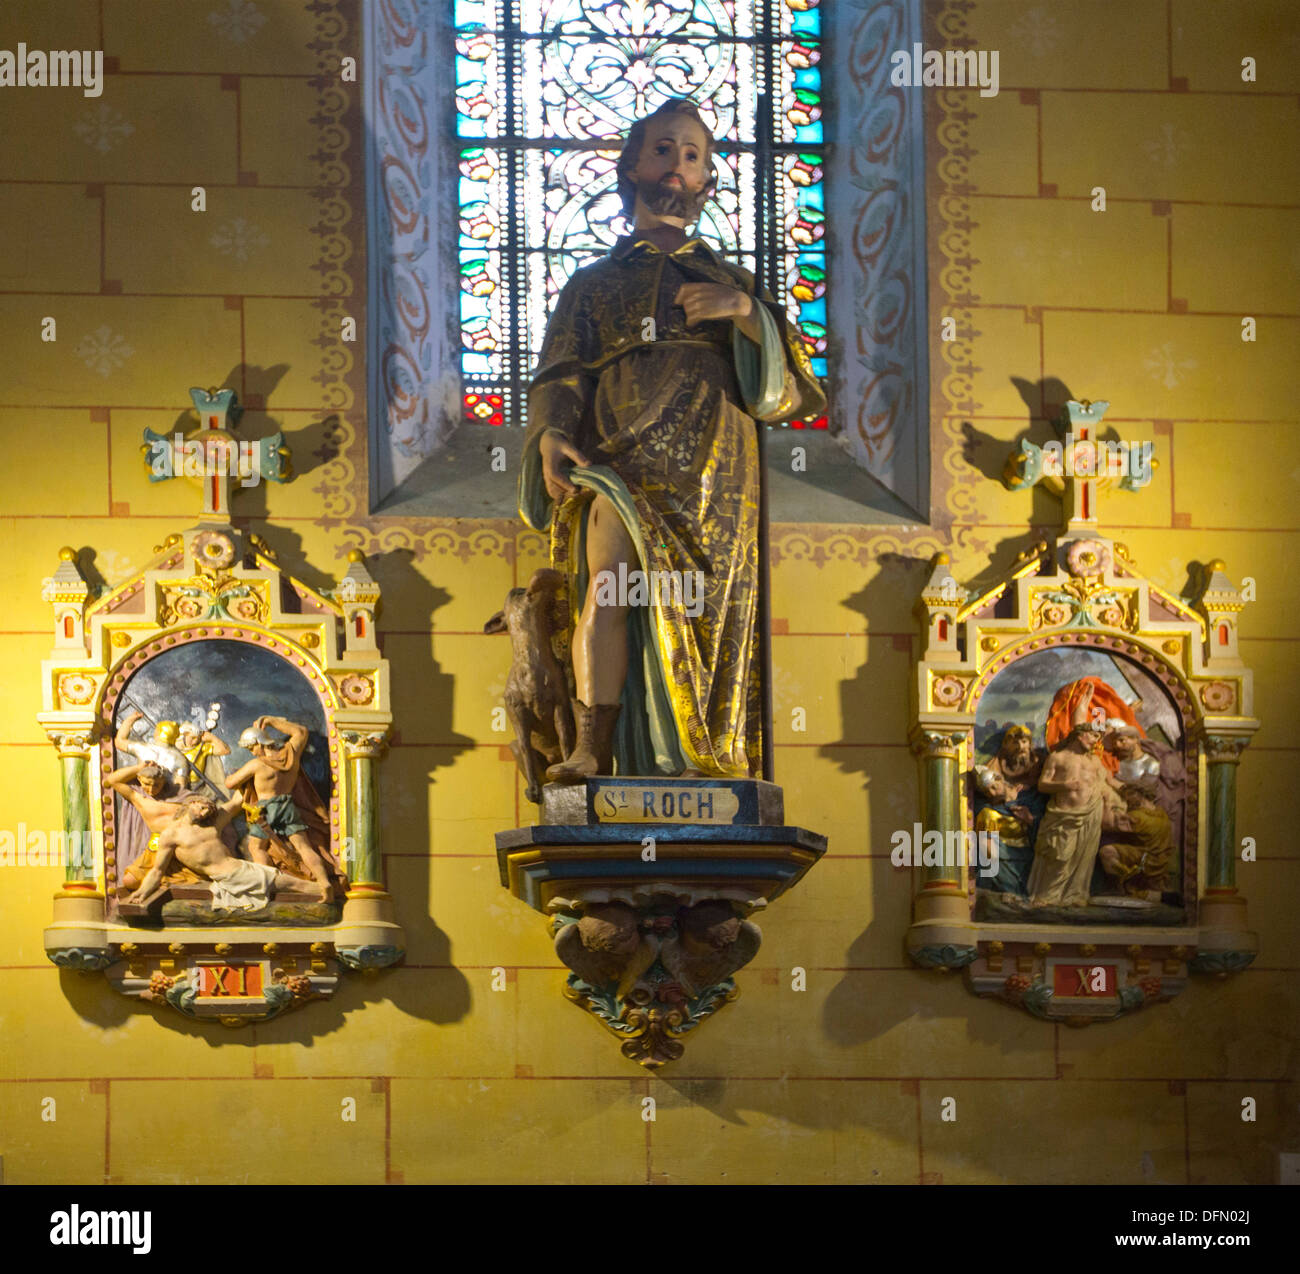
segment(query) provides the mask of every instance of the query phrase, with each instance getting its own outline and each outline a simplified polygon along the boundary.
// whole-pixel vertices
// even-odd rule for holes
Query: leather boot
[[[549,782],[567,784],[581,782],[588,777],[612,774],[612,739],[617,718],[621,709],[621,704],[588,706],[580,700],[575,699],[573,704],[577,737],[573,751],[567,759],[548,768],[545,779]]]

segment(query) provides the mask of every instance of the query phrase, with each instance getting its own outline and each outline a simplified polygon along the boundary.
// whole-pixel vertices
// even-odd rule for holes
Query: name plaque
[[[781,788],[764,781],[746,778],[631,776],[598,776],[573,785],[548,784],[543,788],[542,824],[604,826],[618,824],[709,827],[774,826],[783,824],[784,812]]]
[[[734,824],[742,804],[736,793],[725,788],[706,787],[660,786],[638,783],[628,783],[616,786],[602,786],[591,795],[592,814],[596,822],[639,822],[707,824]]]

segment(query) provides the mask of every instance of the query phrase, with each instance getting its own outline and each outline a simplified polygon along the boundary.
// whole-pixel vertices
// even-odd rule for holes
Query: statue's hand
[[[544,484],[551,499],[558,502],[578,489],[567,477],[561,465],[566,460],[581,467],[587,467],[590,463],[582,453],[561,434],[547,431],[543,434],[539,442],[539,451],[542,462]]]
[[[707,320],[745,318],[751,311],[754,299],[743,291],[722,284],[708,283],[691,283],[680,286],[673,303],[685,309],[687,326],[692,326]]]

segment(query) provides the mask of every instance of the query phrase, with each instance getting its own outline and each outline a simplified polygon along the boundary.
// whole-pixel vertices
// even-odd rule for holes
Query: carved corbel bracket
[[[571,970],[563,993],[619,1039],[623,1056],[649,1069],[681,1058],[685,1036],[740,994],[733,975],[756,956],[763,936],[751,917],[796,883],[825,851],[825,838],[785,824],[780,788],[753,780],[594,778],[570,787],[547,786],[543,791],[542,824],[496,835],[502,883],[512,894],[549,917],[558,957]]]

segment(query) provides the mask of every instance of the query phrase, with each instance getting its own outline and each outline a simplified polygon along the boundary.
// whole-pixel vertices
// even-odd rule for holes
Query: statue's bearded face
[[[697,220],[702,210],[705,199],[698,193],[683,193],[675,178],[667,177],[657,182],[643,181],[637,184],[637,193],[648,210],[660,216],[679,218],[685,223],[691,223]]]
[[[999,755],[1003,773],[1009,777],[1017,777],[1028,772],[1033,760],[1029,736],[1017,733],[1006,737],[1000,750]]]
[[[211,801],[199,799],[186,802],[185,810],[190,822],[197,825],[206,825],[212,820],[216,813],[216,807]]]
[[[648,125],[638,161],[630,174],[641,200],[649,211],[659,216],[680,218],[687,223],[697,220],[706,199],[704,192],[710,176],[708,139],[700,125],[692,117],[682,114],[667,114]]]
[[[1111,734],[1105,741],[1106,748],[1123,761],[1137,759],[1141,754],[1140,740],[1135,736],[1120,734]]]

